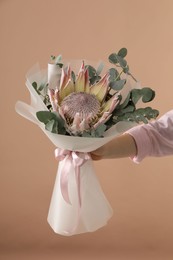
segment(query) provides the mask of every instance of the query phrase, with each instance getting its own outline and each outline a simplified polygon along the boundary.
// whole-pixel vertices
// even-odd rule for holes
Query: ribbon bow
[[[70,197],[69,199],[68,184],[68,180],[69,172],[71,165],[73,165],[75,172],[75,177],[77,186],[78,200],[79,206],[81,209],[81,200],[80,181],[80,168],[84,163],[90,159],[91,159],[90,155],[87,153],[78,152],[66,150],[64,149],[56,148],[55,151],[55,157],[56,159],[61,161],[64,160],[64,166],[62,170],[61,169],[60,183],[60,187],[62,195],[62,196],[67,203],[70,204],[71,204]]]

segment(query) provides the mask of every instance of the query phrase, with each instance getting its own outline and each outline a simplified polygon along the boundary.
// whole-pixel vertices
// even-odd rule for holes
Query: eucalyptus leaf
[[[122,110],[122,113],[126,114],[125,113],[136,111],[135,110],[135,106],[131,104],[127,106]]]
[[[113,116],[123,116],[127,113],[132,112],[134,112],[136,109],[135,105],[131,102],[127,102],[129,103],[125,106],[127,107],[122,108],[121,104],[119,107],[115,108],[115,110],[113,112]]]
[[[96,70],[93,66],[89,65],[86,65],[85,67],[88,71],[90,79],[91,78],[97,74],[96,71]]]
[[[94,77],[90,78],[90,84],[92,85],[99,81],[101,78],[100,76],[96,75],[97,76],[92,76]]]
[[[58,133],[58,122],[53,119],[49,121],[47,121],[49,122],[45,124],[45,129],[53,133]]]
[[[113,117],[113,120],[115,124],[120,121],[131,121],[139,123],[142,122],[146,124],[149,120],[157,118],[158,114],[159,116],[159,111],[150,107],[145,107],[147,108],[141,108],[137,109],[133,112],[126,113],[122,115],[118,116],[117,115]]]
[[[134,104],[136,104],[138,102],[142,95],[141,90],[142,89],[132,89],[131,92],[131,99]]]
[[[75,75],[74,71],[71,71],[71,77],[74,83],[75,83],[76,79],[76,75]]]
[[[57,55],[59,56],[55,57],[55,64],[60,63],[60,62],[62,59],[62,55]]]
[[[48,129],[52,129],[51,132],[56,132],[60,134],[65,134],[66,132],[64,125],[64,120],[60,117],[58,113],[47,111],[40,111],[36,113],[36,115],[39,121],[45,124],[47,130]]]
[[[58,63],[60,62],[57,63],[55,64],[61,68],[63,67],[63,63]]]
[[[143,87],[141,91],[143,96],[142,99],[142,100],[144,103],[149,102],[153,100],[155,96],[155,92],[150,88],[145,87],[144,89]]]
[[[119,76],[119,72],[114,68],[110,68],[109,71],[109,76],[110,74],[109,81],[112,82],[110,81],[115,81]]]
[[[47,85],[43,83],[42,82],[38,88],[38,91],[42,91],[46,86]]]
[[[38,88],[37,82],[33,82],[32,85],[33,87],[37,93],[38,94],[40,95],[40,91],[39,93],[37,86]]]
[[[118,57],[119,56],[123,58],[127,55],[127,49],[125,48],[121,48],[118,53]]]
[[[145,118],[146,116],[148,120],[152,119],[155,118],[153,119],[157,118],[158,114],[159,116],[159,111],[150,107],[146,107],[144,108],[144,112]],[[140,109],[137,109],[138,112]]]
[[[91,135],[89,132],[85,131],[82,133],[82,137],[94,137],[92,136]]]
[[[101,61],[96,71],[96,74],[99,75],[100,75],[104,67],[104,63],[102,62]]]
[[[143,114],[136,114],[135,121],[138,123],[142,122],[146,124],[148,123],[148,121]]]
[[[32,84],[32,86],[35,88],[33,89],[37,89],[37,82],[34,81]]]
[[[147,87],[140,89],[133,89],[131,92],[131,98],[134,104],[136,104],[142,96],[142,102],[146,103],[149,102],[153,100],[155,96],[155,92],[150,88]]]
[[[128,94],[124,101],[120,106],[121,109],[125,108],[128,104],[130,100],[131,96],[131,95],[129,92]]]
[[[39,121],[45,123],[43,124],[47,124],[50,120],[54,119],[55,121],[57,118],[57,116],[55,115],[56,114],[49,111],[38,111],[36,114],[37,117]]]
[[[117,54],[115,53],[111,53],[113,54],[110,54],[108,58],[110,63],[117,64],[118,63]]]
[[[132,76],[129,72],[128,74],[129,70],[129,66],[127,64],[125,68],[123,68],[123,72],[127,74]],[[136,81],[136,80],[135,79],[135,81]]]
[[[107,128],[105,124],[102,124],[98,126],[95,131],[95,136],[98,137],[102,137],[104,133]]]
[[[118,62],[123,69],[126,68],[127,64],[127,61],[123,58],[122,57],[117,55],[117,58]]]
[[[122,89],[124,86],[126,82],[126,80],[124,79],[116,81],[114,81],[110,82],[109,85],[111,88],[118,91]]]
[[[96,129],[91,129],[90,133],[89,131],[85,131],[82,133],[82,137],[93,137],[91,138],[99,137],[103,137],[104,132],[106,131],[107,127],[105,124],[103,124],[99,125]]]
[[[134,115],[137,123],[138,122],[148,123],[148,120],[152,119],[150,118],[155,118],[153,117],[155,113],[153,115],[153,110],[149,107],[145,108],[140,108],[136,110]]]

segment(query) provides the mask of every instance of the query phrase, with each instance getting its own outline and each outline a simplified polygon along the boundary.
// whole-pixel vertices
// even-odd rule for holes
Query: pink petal
[[[69,79],[64,88],[59,91],[59,95],[62,101],[66,96],[67,96],[73,92],[74,92],[74,84],[72,80],[70,79]]]
[[[90,88],[90,93],[95,95],[100,102],[103,102],[108,91],[108,87],[109,81],[108,82],[109,75],[107,74],[109,73],[105,74],[103,78],[97,83]]]
[[[71,76],[71,70],[69,66],[66,72],[63,67],[62,69],[60,83],[60,87],[59,88],[60,90],[64,88]]]
[[[79,126],[81,122],[81,118],[79,113],[76,113],[74,117],[74,119],[71,127],[70,128],[70,129],[73,134],[77,133],[80,129],[80,126]]]
[[[84,92],[85,90],[85,78],[84,65],[84,61],[83,61],[79,71],[79,73],[75,83],[75,92]]]
[[[109,113],[113,113],[112,112],[118,104],[119,102],[118,97],[116,96],[112,96],[108,101],[103,104],[102,108],[102,112],[107,112],[108,111]]]
[[[88,120],[84,118],[80,124],[79,127],[81,132],[83,132],[85,130],[89,129],[89,127]]]
[[[89,73],[87,69],[85,72],[85,92],[88,93],[90,92],[89,77]]]
[[[94,126],[93,126],[95,130],[100,124],[103,124],[108,121],[111,116],[112,115],[108,112],[104,112],[102,116]]]
[[[48,89],[48,95],[50,100],[51,106],[52,104],[53,111],[57,111],[57,104],[55,98],[55,93],[54,89]]]
[[[112,104],[110,106],[109,113],[112,113],[113,111],[119,103],[119,100],[116,96],[114,99],[113,97]]]

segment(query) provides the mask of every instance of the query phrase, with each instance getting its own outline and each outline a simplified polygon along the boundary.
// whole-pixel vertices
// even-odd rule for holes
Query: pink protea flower
[[[108,93],[109,85],[109,73],[105,74],[96,84],[90,86],[88,71],[85,67],[84,62],[82,64],[75,82],[71,79],[71,69],[69,66],[67,70],[62,69],[61,77],[60,82],[60,86],[55,89],[49,89],[49,96],[53,111],[57,111],[65,121],[65,125],[68,132],[73,135],[81,135],[84,131],[89,132],[94,129],[105,123],[111,116],[112,111],[114,110],[118,103],[118,96],[116,95],[112,96],[109,100],[106,99]]]

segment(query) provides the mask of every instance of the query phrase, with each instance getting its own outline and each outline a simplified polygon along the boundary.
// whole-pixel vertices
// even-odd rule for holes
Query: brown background
[[[173,259],[173,168],[172,157],[162,158],[147,158],[138,166],[128,159],[96,162],[95,166],[98,177],[106,195],[114,210],[114,214],[108,225],[96,232],[70,237],[65,237],[55,234],[49,226],[46,219],[57,168],[57,163],[54,158],[54,147],[42,132],[35,126],[15,113],[14,107],[17,100],[22,100],[29,103],[29,95],[25,86],[25,74],[30,67],[38,61],[45,68],[51,54],[57,55],[62,54],[65,59],[86,58],[90,60],[106,60],[109,54],[118,50],[122,47],[127,47],[129,52],[128,59],[132,72],[140,79],[144,86],[149,86],[156,90],[156,98],[152,105],[160,110],[161,115],[172,108],[172,100],[173,86],[172,82],[173,68],[173,0],[126,0],[122,1],[114,0],[65,0],[0,0],[0,50],[1,94],[0,104],[1,118],[0,163],[1,169],[0,194],[0,252],[2,259],[105,259],[131,260],[152,259]]]

